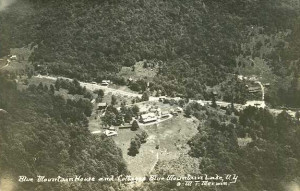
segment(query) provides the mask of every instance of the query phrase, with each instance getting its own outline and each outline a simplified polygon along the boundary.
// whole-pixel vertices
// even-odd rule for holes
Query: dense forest
[[[24,0],[19,1],[0,13],[0,27],[1,55],[7,55],[10,47],[20,47],[31,43],[34,48],[31,60],[39,72],[66,76],[83,80],[100,80],[106,78],[111,78],[116,81],[124,82],[113,75],[120,71],[121,66],[133,66],[136,61],[149,60],[159,64],[160,70],[155,79],[160,88],[170,93],[174,92],[193,97],[205,96],[205,85],[213,86],[225,80],[228,73],[236,73],[236,67],[244,67],[249,64],[249,59],[259,57],[271,67],[273,73],[281,77],[289,76],[293,70],[291,66],[298,65],[299,41],[299,2],[290,0],[261,0],[257,1],[241,0],[228,0],[224,1],[198,0],[177,1],[143,0],[85,1],[81,0],[47,1]],[[286,104],[286,100],[281,100],[276,87],[274,93],[266,99],[273,104]],[[252,40],[263,35],[267,40],[251,42]],[[282,33],[289,33],[274,43],[274,39]]]
[[[286,188],[292,181],[299,182],[300,162],[299,164],[300,154],[300,125],[299,120],[294,119],[284,111],[275,117],[268,110],[249,107],[241,112],[237,112],[234,108],[228,109],[225,114],[221,113],[214,109],[200,106],[199,104],[194,103],[190,105],[192,115],[200,119],[207,119],[203,124],[198,127],[199,133],[188,142],[191,148],[189,155],[197,158],[201,161],[200,168],[202,173],[213,174],[222,174],[235,173],[239,175],[239,179],[238,184],[230,186],[227,190],[272,190],[277,191],[286,190]],[[239,144],[239,138],[251,138],[251,142],[245,145]]]
[[[59,175],[67,177],[76,175],[102,177],[129,173],[120,150],[111,138],[103,136],[94,137],[88,130],[88,118],[92,112],[91,100],[94,96],[79,84],[78,80],[100,82],[104,79],[108,79],[119,85],[128,85],[131,90],[144,92],[143,101],[149,98],[147,87],[148,79],[140,79],[130,83],[118,75],[122,67],[134,67],[135,62],[144,60],[148,68],[157,67],[158,71],[154,79],[149,84],[150,91],[169,96],[183,95],[182,97],[211,100],[214,104],[219,97],[233,105],[224,112],[219,109],[192,103],[185,108],[186,117],[196,117],[200,122],[198,133],[187,142],[190,147],[189,156],[199,159],[201,173],[211,174],[234,173],[239,175],[238,183],[229,187],[223,187],[218,190],[242,191],[265,190],[283,191],[292,181],[299,182],[300,173],[300,113],[294,119],[284,111],[275,116],[266,109],[260,109],[249,107],[239,113],[234,107],[234,103],[245,103],[248,98],[246,84],[237,78],[237,74],[253,74],[265,77],[272,85],[266,90],[265,101],[272,106],[300,107],[299,61],[300,49],[300,0],[98,0],[17,0],[5,8],[0,7],[0,57],[10,54],[10,48],[30,46],[32,50],[29,60],[37,74],[48,74],[69,77],[74,81],[58,79],[54,86],[38,85],[31,85],[26,89],[20,90],[12,76],[0,74],[0,177],[17,177],[21,174],[34,177],[40,175],[55,176]],[[119,183],[83,183],[43,184],[19,183],[14,178],[13,182],[16,190],[90,190],[123,190]],[[127,121],[138,113],[138,109],[122,107],[119,114],[114,107],[108,107],[108,111],[101,119],[108,125],[120,124],[119,116],[124,115]],[[158,182],[154,184],[144,183],[143,190],[217,190],[211,187],[177,188],[174,182]],[[61,88],[67,90],[69,94],[81,94],[84,98],[77,100],[65,99],[53,93]],[[212,92],[207,91],[217,86],[221,92],[215,97]],[[104,93],[99,91],[97,101],[102,100]],[[245,144],[241,144],[241,140],[252,140]]]
[[[53,184],[54,183],[44,184],[18,183],[16,178],[20,175],[31,177],[35,177],[38,175],[45,175],[49,177],[56,177],[59,175],[63,177],[72,177],[76,175],[84,177],[104,177],[113,175],[128,174],[128,172],[120,150],[115,144],[112,139],[102,136],[97,138],[91,135],[87,127],[87,121],[86,114],[90,113],[89,101],[81,100],[76,101],[66,100],[59,96],[55,96],[51,90],[46,86],[41,85],[37,86],[32,85],[26,90],[20,91],[16,89],[16,83],[1,75],[0,78],[0,108],[2,109],[0,113],[0,148],[1,152],[0,163],[0,177],[15,177],[13,179],[15,190],[26,190],[31,191],[35,189],[42,190],[92,190],[107,189],[112,186],[117,189],[118,185],[102,183],[83,183],[79,182],[70,184],[65,183]]]

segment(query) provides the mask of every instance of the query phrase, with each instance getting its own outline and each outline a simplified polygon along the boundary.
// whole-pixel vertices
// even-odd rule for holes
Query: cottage
[[[107,103],[98,103],[97,107],[99,111],[100,110],[106,109],[107,105]]]
[[[11,55],[10,58],[12,60],[17,60],[17,56],[15,55]]]
[[[144,114],[140,116],[140,122],[145,123],[153,122],[157,121],[158,118],[157,117],[155,113],[146,113],[148,114]]]
[[[102,80],[101,85],[106,86],[108,86],[110,84],[110,80]]]

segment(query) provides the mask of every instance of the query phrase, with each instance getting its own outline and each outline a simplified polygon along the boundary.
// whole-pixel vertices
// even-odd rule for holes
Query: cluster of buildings
[[[144,124],[159,121],[157,120],[162,119],[170,117],[170,115],[178,116],[178,114],[183,112],[183,109],[179,107],[172,109],[169,111],[161,111],[161,109],[159,108],[150,108],[148,112],[145,113],[140,115],[139,121]]]

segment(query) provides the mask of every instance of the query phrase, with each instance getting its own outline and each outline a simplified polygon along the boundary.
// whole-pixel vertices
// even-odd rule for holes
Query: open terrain
[[[191,118],[186,118],[181,115],[164,122],[155,125],[149,126],[141,127],[141,129],[145,130],[148,135],[147,142],[143,144],[139,150],[139,153],[134,157],[130,156],[127,154],[130,144],[130,140],[138,133],[141,131],[132,131],[129,129],[121,129],[118,131],[118,135],[113,138],[118,146],[122,149],[123,156],[128,165],[128,169],[129,169],[133,176],[144,176],[149,174],[155,174],[162,169],[165,167],[163,166],[154,167],[158,164],[162,163],[166,163],[177,160],[183,156],[181,155],[186,155],[189,149],[187,143],[188,140],[197,133],[198,120]],[[183,176],[183,174],[189,172],[189,165],[186,170],[183,165],[180,170],[175,168],[174,169],[175,172],[181,172]],[[158,144],[160,148],[155,148]]]

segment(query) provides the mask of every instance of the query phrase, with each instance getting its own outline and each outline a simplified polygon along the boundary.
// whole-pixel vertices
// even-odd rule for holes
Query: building
[[[17,60],[17,56],[15,55],[11,55],[10,58],[10,60]]]
[[[169,117],[169,112],[165,111],[164,111],[162,112],[161,113],[161,118],[165,118]]]
[[[116,131],[106,130],[105,129],[104,134],[109,137],[112,136],[118,135],[118,133]]]
[[[261,92],[261,87],[249,87],[248,90],[249,93],[256,93]]]
[[[212,92],[213,96],[218,96],[218,93],[215,91]]]
[[[146,113],[148,114],[144,114],[140,116],[140,120],[139,121],[143,123],[148,123],[157,121],[158,118],[157,117],[155,113]]]
[[[175,112],[179,113],[183,113],[183,109],[181,107],[177,107],[175,110]]]
[[[244,104],[245,107],[249,106],[253,106],[259,108],[265,108],[266,106],[265,102],[263,101],[247,101],[245,105]]]
[[[106,109],[107,105],[107,103],[98,103],[97,106],[98,110],[101,110]]]
[[[108,86],[109,85],[111,81],[109,80],[102,80],[101,85],[106,86]]]

